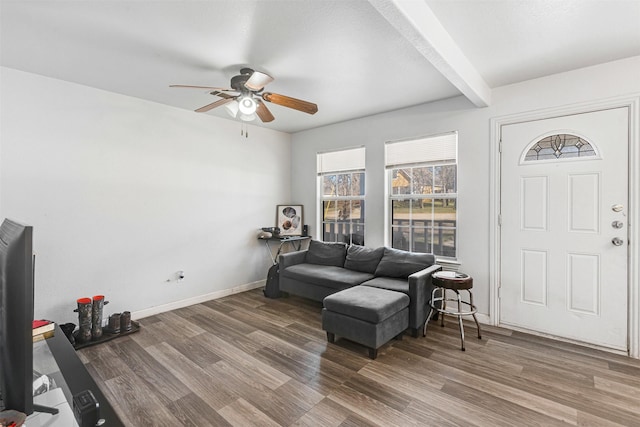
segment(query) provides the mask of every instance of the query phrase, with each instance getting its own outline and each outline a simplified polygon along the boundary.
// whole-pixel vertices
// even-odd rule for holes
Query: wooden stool
[[[444,326],[444,314],[457,316],[459,324],[462,346],[461,350],[465,352],[464,337],[464,332],[462,316],[467,315],[472,315],[477,327],[478,339],[481,339],[481,330],[475,314],[477,310],[473,303],[473,298],[471,290],[473,286],[473,279],[467,274],[449,271],[439,271],[432,274],[432,281],[434,288],[432,292],[430,307],[430,311],[425,321],[423,332],[423,338],[426,334],[428,323],[434,311],[441,314],[441,326]],[[466,290],[469,295],[469,301],[462,301],[459,290]],[[446,306],[447,301],[457,302],[457,311],[452,309],[448,310]],[[446,290],[451,290],[455,292],[457,298],[446,298]],[[463,305],[467,306],[468,310],[464,311],[462,307]],[[436,297],[437,291],[440,291],[440,297]],[[439,302],[442,302],[441,307],[437,307]]]

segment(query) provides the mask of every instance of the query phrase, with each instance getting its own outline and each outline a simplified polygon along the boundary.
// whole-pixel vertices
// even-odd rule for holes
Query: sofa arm
[[[292,252],[280,254],[278,258],[280,272],[281,271],[293,265],[300,264],[305,262],[307,250],[300,251]]]
[[[433,288],[432,279],[432,274],[443,269],[441,265],[435,264],[408,276],[408,280],[410,301],[410,311],[409,326],[412,330],[414,336],[417,336],[418,329],[423,326],[430,309],[429,305],[430,303]]]

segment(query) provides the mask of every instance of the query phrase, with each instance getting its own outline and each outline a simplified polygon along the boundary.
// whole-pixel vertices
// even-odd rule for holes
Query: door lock
[[[623,209],[623,205],[619,204],[615,204],[610,208],[615,212],[621,212]]]
[[[623,240],[617,237],[615,237],[611,240],[613,245],[617,246],[621,246],[623,244]]]
[[[617,221],[613,221],[611,225],[614,229],[619,229],[623,227],[624,226],[623,222],[619,221],[615,220]]]

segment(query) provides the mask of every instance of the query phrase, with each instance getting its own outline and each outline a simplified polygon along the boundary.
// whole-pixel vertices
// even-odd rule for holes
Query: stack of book
[[[33,338],[33,342],[35,342],[49,338],[54,336],[55,328],[55,322],[47,320],[33,320],[32,332]]]

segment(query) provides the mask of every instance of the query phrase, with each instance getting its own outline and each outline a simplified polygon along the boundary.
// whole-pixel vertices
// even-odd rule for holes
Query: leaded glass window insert
[[[554,134],[541,139],[533,144],[524,157],[524,162],[546,160],[559,160],[580,158],[593,157],[598,156],[594,146],[583,138],[572,134]]]

